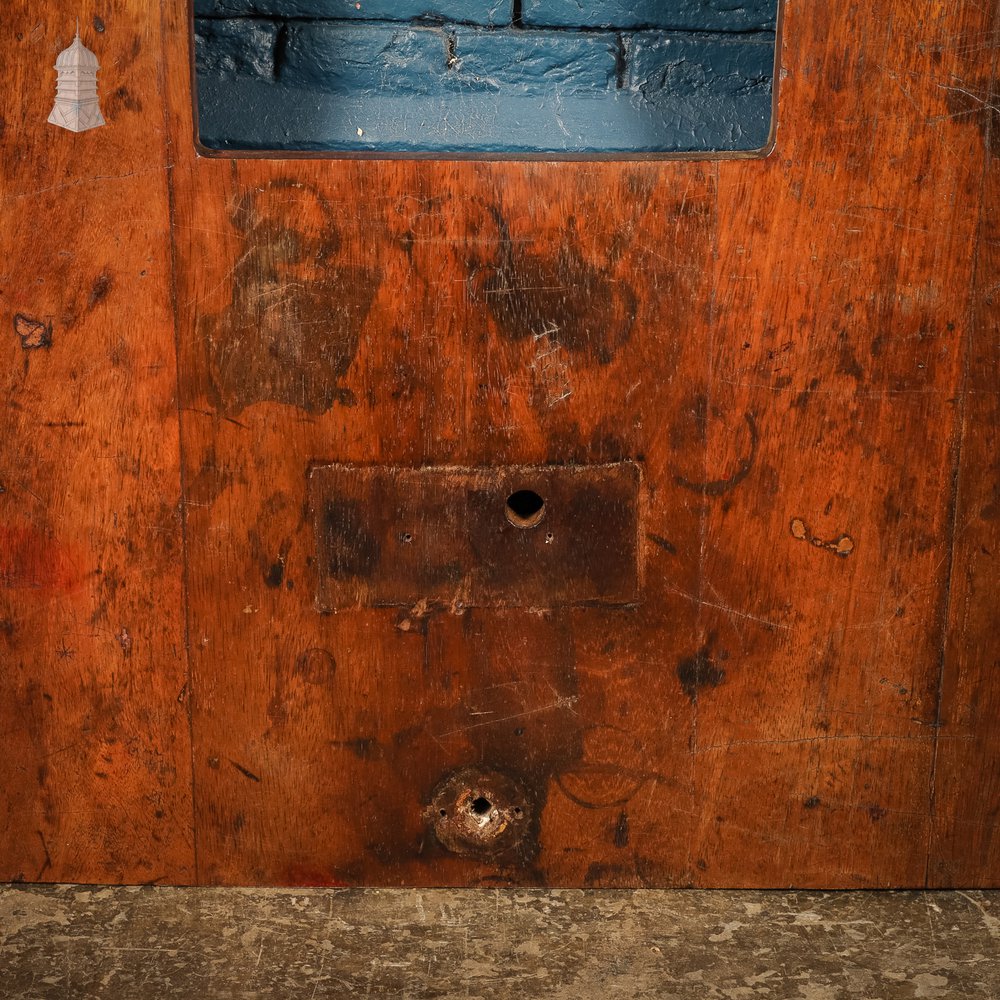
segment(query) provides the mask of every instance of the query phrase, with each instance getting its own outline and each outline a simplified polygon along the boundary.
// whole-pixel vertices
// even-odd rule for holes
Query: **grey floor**
[[[898,998],[1000,998],[1000,892],[890,893],[567,891],[252,890],[48,887],[0,886],[0,996],[3,1000],[45,998],[351,998],[515,998],[665,1000],[894,1000]]]

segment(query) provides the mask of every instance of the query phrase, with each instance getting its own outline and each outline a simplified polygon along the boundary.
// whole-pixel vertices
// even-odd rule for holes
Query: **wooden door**
[[[74,29],[57,4],[14,0],[0,25],[7,98],[0,118],[5,406],[0,464],[0,880],[286,884],[876,887],[1000,885],[1000,776],[997,488],[998,12],[987,3],[787,4],[781,36],[776,145],[766,159],[515,162],[207,158],[194,145],[189,12],[180,4],[99,0],[84,27],[99,55],[106,127],[77,136],[47,125],[55,57]],[[541,520],[528,508],[507,511],[508,498],[526,490],[546,503]]]

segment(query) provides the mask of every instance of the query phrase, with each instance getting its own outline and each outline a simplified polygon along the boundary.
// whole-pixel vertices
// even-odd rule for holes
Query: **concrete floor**
[[[49,887],[0,886],[0,996],[5,1000],[45,998],[156,998],[344,998],[353,997],[590,1000],[755,1000],[894,1000],[898,998],[1000,998],[1000,892],[885,893],[574,891],[255,890]]]

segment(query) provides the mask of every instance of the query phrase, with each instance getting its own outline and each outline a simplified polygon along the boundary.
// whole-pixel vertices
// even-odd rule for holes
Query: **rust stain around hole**
[[[518,781],[498,772],[466,768],[451,775],[438,785],[424,814],[439,843],[447,850],[458,855],[492,858],[512,852],[523,844],[529,836],[533,823],[534,809],[526,791]]]

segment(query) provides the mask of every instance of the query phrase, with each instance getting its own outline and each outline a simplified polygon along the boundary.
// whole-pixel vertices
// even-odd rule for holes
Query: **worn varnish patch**
[[[583,362],[607,366],[631,337],[636,317],[637,299],[632,287],[604,269],[597,268],[583,258],[575,228],[571,225],[552,254],[534,254],[518,246],[511,238],[507,221],[497,209],[492,212],[500,241],[496,259],[487,267],[473,266],[470,276],[470,288],[475,302],[487,307],[502,335],[513,341],[542,338],[552,341]]]
[[[639,467],[632,462],[611,465],[490,469],[434,468],[413,470],[345,465],[315,466],[310,472],[310,506],[315,529],[319,582],[317,605],[324,612],[352,606],[409,606],[425,608],[429,603],[455,607],[551,607],[585,603],[626,604],[639,599]]]
[[[377,268],[338,262],[342,239],[326,199],[310,187],[296,181],[279,179],[242,197],[232,211],[231,222],[244,239],[245,247],[226,280],[233,290],[229,307],[220,312],[201,317],[198,325],[218,403],[228,414],[238,414],[252,404],[270,401],[292,405],[314,414],[324,413],[337,403],[352,405],[355,398],[341,383],[358,351],[360,335],[382,278]]]

